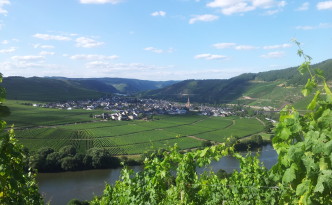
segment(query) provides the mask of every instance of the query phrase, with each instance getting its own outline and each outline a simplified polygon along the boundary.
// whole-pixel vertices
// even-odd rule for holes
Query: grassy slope
[[[16,128],[31,127],[40,126],[51,126],[61,124],[80,122],[92,121],[93,119],[89,117],[91,113],[92,114],[96,113],[100,113],[100,111],[73,110],[69,111],[70,110],[64,110],[45,108],[34,107],[20,104],[26,101],[7,100],[4,104],[10,108],[11,114],[10,116],[4,118],[8,125],[14,124]]]

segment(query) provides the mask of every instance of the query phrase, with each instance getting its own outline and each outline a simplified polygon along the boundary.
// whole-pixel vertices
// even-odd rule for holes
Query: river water
[[[38,182],[40,191],[43,195],[46,202],[50,202],[51,205],[66,205],[68,201],[74,198],[82,200],[91,200],[96,195],[101,195],[105,187],[105,183],[114,184],[116,180],[118,180],[120,175],[121,169],[117,169],[93,170],[73,172],[51,173],[41,173],[37,175],[37,182]],[[231,172],[235,169],[239,169],[239,163],[234,157],[225,157],[218,161],[212,162],[210,167],[205,169],[199,168],[198,173],[208,169],[209,170],[217,171],[221,169]],[[260,160],[264,163],[265,167],[270,168],[276,163],[278,157],[277,154],[270,144],[262,147],[260,154]],[[133,167],[134,171],[139,171],[143,169],[139,166]]]

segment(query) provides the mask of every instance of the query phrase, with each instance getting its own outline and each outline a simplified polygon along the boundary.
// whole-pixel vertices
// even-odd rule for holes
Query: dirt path
[[[256,116],[256,120],[258,120],[264,127],[266,125],[265,122],[264,122],[258,118]]]
[[[203,141],[210,141],[202,138],[199,138],[195,136],[186,136],[188,137],[196,140]]]

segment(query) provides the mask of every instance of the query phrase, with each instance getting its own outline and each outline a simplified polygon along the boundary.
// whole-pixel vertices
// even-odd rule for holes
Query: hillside
[[[118,93],[127,94],[160,88],[171,84],[178,81],[149,81],[132,79],[116,78],[75,78],[53,77],[42,78],[38,77],[25,78],[23,77],[8,77],[3,79],[3,86],[7,92],[7,99],[20,100],[49,101],[74,100],[81,99],[97,98],[110,94]]]
[[[302,76],[298,71],[296,67],[286,69],[263,72],[254,74],[254,73],[243,74],[233,78],[225,80],[188,80],[160,89],[145,92],[140,95],[142,97],[146,97],[176,100],[182,102],[186,102],[189,94],[191,102],[219,104],[226,103],[242,103],[254,106],[271,106],[277,108],[277,109],[282,107],[286,104],[298,102],[297,105],[303,109],[301,101],[305,101],[300,94],[301,86],[305,84],[308,78],[307,74]],[[330,82],[332,79],[332,60],[327,60],[320,63],[313,65],[312,68],[318,68],[324,71],[324,74]]]
[[[136,79],[116,78],[90,78],[87,80],[92,80],[101,83],[114,87],[118,93],[129,94],[131,94],[144,91],[157,89],[162,88],[166,86],[168,86],[178,82],[179,81],[158,81],[140,80]],[[79,79],[71,78],[71,80],[81,80]]]
[[[75,82],[63,79],[64,80],[54,79],[41,78],[35,77],[30,78],[16,77],[8,77],[3,79],[3,86],[6,90],[7,95],[6,99],[21,100],[48,101],[58,101],[71,99],[75,100],[78,99],[97,98],[105,95],[104,93],[89,89],[85,88],[82,84]]]
[[[190,97],[191,102],[216,104],[229,103],[241,103],[256,106],[271,106],[277,108],[283,107],[285,104],[294,103],[302,109],[307,99],[303,99],[300,93],[301,85],[306,84],[307,75],[300,75],[296,67],[286,69],[257,73],[248,73],[229,79],[200,80],[170,81],[154,81],[119,78],[75,78],[53,77],[42,78],[36,77],[29,78],[17,77],[10,77],[4,78],[3,85],[6,89],[8,99],[44,101],[53,101],[77,99],[97,98],[109,94],[117,93],[126,94],[133,94],[138,93],[139,97],[163,99],[184,102]],[[319,68],[324,71],[326,77],[330,82],[332,79],[332,60],[330,59],[312,66],[314,68]]]
[[[278,70],[276,70],[264,72],[259,72],[261,73],[256,74],[256,80],[269,81],[267,82],[276,81],[284,81],[289,85],[304,85],[308,79],[309,75],[308,73],[303,75],[300,74],[297,69],[299,67],[293,67],[284,69]],[[328,80],[332,80],[332,59],[329,59],[317,64],[310,66],[314,69],[318,69],[317,68],[321,69],[324,73],[324,75]]]

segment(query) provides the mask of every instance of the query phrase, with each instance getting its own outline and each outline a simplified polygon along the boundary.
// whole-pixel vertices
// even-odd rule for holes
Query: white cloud
[[[8,40],[4,40],[0,42],[2,43],[1,44],[5,45],[10,43],[9,42]]]
[[[263,49],[268,50],[274,49],[287,48],[291,47],[291,45],[289,44],[279,44],[281,45],[276,45],[264,46]]]
[[[151,12],[151,16],[165,16],[166,14],[166,12],[162,11],[156,11],[152,13]]]
[[[273,15],[280,12],[282,10],[278,9],[274,9],[276,10],[267,10],[266,13],[265,11],[263,15],[269,15],[267,16]]]
[[[220,7],[224,8],[222,7],[230,7],[234,5],[242,2],[242,0],[214,0],[214,1],[207,4],[208,7],[216,8]]]
[[[103,61],[94,61],[86,64],[86,67],[90,69],[95,69],[101,72],[123,71],[127,71],[125,72],[132,71],[147,71],[158,70],[168,68],[154,65],[149,65],[138,63],[131,63],[127,64],[121,63],[116,63],[116,64]]]
[[[266,54],[260,56],[263,58],[280,58],[284,56],[284,52],[278,51],[274,51],[276,52],[270,52]]]
[[[207,14],[203,14],[205,15],[196,15],[192,18],[189,20],[189,24],[193,24],[198,21],[209,22],[217,20],[219,17],[215,15]]]
[[[234,43],[215,43],[217,44],[213,44],[213,48],[214,47],[218,49],[231,48],[233,48],[237,45]]]
[[[296,26],[295,28],[299,30],[312,30],[316,28],[313,26]]]
[[[155,53],[161,53],[165,52],[161,49],[159,49],[152,47],[147,47],[145,48],[144,49],[144,50],[149,51],[151,51]]]
[[[122,2],[122,0],[80,0],[80,3],[85,4],[103,4],[107,3],[116,4]]]
[[[93,39],[84,37],[80,37],[76,39],[76,46],[78,47],[89,48],[98,47],[104,44],[104,42],[99,42]]]
[[[43,56],[46,55],[55,55],[55,52],[43,51],[42,50],[39,54]]]
[[[305,11],[309,9],[310,3],[308,2],[304,2],[306,3],[303,3],[300,7],[295,10],[299,11]]]
[[[15,47],[11,47],[7,49],[2,49],[1,48],[0,53],[11,53],[16,51],[16,48]]]
[[[170,65],[164,66],[153,65],[138,63],[113,63],[101,61],[94,61],[86,64],[86,74],[87,72],[89,77],[94,76],[103,77],[107,76],[112,77],[122,77],[127,78],[144,79],[165,80],[170,79],[174,79],[174,77],[166,76],[174,66]],[[181,75],[182,77],[186,75]],[[180,76],[175,76],[176,78]]]
[[[120,58],[116,55],[107,56],[103,55],[84,54],[78,54],[80,55],[76,55],[70,56],[70,59],[75,60],[91,60],[95,61],[100,60],[98,61],[103,60],[112,60]]]
[[[3,8],[5,5],[9,5],[10,3],[10,1],[8,0],[0,0],[0,14],[4,15],[5,17],[8,13],[8,11]]]
[[[3,73],[7,76],[22,76],[29,77],[38,75],[39,76],[58,76],[62,75],[67,71],[71,69],[63,69],[61,66],[52,64],[48,64],[41,62],[20,61],[10,62],[12,61],[6,61],[4,62],[0,62],[0,66],[2,69]]]
[[[245,2],[241,2],[239,3],[229,7],[224,8],[220,11],[225,15],[231,15],[235,13],[244,13],[250,11],[255,10],[255,7],[251,6],[250,6]]]
[[[211,60],[224,59],[228,57],[222,55],[208,54],[199,54],[194,57],[196,59],[202,59]]]
[[[38,34],[34,34],[33,37],[45,40],[53,40],[64,41],[68,41],[72,39],[66,36],[54,35],[45,34],[41,34],[37,33]]]
[[[254,7],[270,8],[274,5],[275,2],[272,0],[253,0],[252,3]]]
[[[280,12],[282,7],[286,6],[286,1],[265,0],[215,0],[207,4],[207,7],[216,8],[220,8],[222,13],[225,15],[231,15],[237,13],[243,13],[251,11],[258,9],[265,9],[278,8],[276,9],[270,10],[264,13],[270,15],[271,15],[275,13]]]
[[[35,48],[49,49],[53,49],[55,47],[52,45],[46,45],[36,44],[32,46]]]
[[[217,44],[213,44],[213,48],[214,47],[218,49],[220,49],[231,48],[237,50],[251,50],[258,49],[259,47],[248,45],[238,45],[235,43],[215,43]]]
[[[239,50],[253,50],[259,48],[254,46],[248,45],[239,45],[234,47],[236,48],[234,49]]]
[[[295,28],[299,30],[308,30],[321,29],[332,28],[332,24],[328,23],[320,23],[319,25],[315,26],[296,26]]]
[[[23,61],[38,61],[43,60],[46,58],[43,56],[12,56],[11,58],[12,60]]]
[[[332,1],[322,1],[324,2],[319,2],[316,6],[318,10],[321,10],[332,9]]]
[[[153,47],[148,47],[144,48],[144,50],[149,51],[156,53],[167,53],[165,52],[169,53],[173,53],[174,51],[174,49],[172,48],[170,48],[166,50],[160,49]]]

